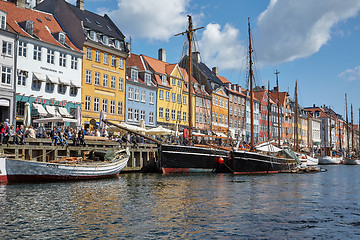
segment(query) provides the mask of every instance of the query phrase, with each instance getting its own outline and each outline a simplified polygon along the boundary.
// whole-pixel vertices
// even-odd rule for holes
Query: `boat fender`
[[[224,162],[224,160],[221,156],[219,159],[218,157],[218,162],[219,164],[223,164]]]

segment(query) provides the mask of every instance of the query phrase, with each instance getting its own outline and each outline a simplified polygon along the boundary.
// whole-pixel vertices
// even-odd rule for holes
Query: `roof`
[[[231,82],[224,77],[222,76],[217,76],[220,80],[221,82],[225,84],[229,83]]]
[[[326,113],[324,110],[324,109],[317,107],[310,107],[308,108],[303,108],[308,112],[309,112],[311,116],[314,116],[315,111],[316,112],[320,112],[320,116],[318,117],[323,118],[327,118],[331,117],[327,114]]]
[[[131,56],[128,57],[126,61],[127,68],[128,67],[135,66],[139,68],[139,71],[144,71],[145,69],[142,61],[140,55],[134,54],[132,52]]]
[[[70,40],[68,36],[65,33],[65,45],[62,44],[55,39],[56,34],[64,31],[52,14],[47,13],[27,8],[18,8],[15,3],[0,1],[0,9],[7,13],[7,26],[10,31],[17,33],[23,36],[28,37],[42,41],[62,47],[74,50],[79,52],[83,52],[75,46]],[[33,21],[33,35],[31,35],[24,30],[21,25],[25,26],[27,20]]]
[[[86,28],[94,30],[94,31],[102,33],[108,36],[110,36],[116,39],[124,40],[125,36],[122,33],[106,14],[103,16],[97,14],[86,10],[82,10],[79,8],[69,3],[67,3],[68,5],[80,20],[83,21],[83,26]]]

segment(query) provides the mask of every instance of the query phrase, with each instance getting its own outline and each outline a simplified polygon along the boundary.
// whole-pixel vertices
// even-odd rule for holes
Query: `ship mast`
[[[295,92],[295,127],[295,131],[294,135],[295,134],[294,138],[295,142],[295,151],[299,151],[299,147],[298,142],[299,142],[298,135],[298,104],[297,87],[297,81],[296,79]]]
[[[270,109],[271,111],[270,104],[270,94],[269,96],[270,90],[270,83],[268,80],[268,85],[267,98],[268,100],[267,105],[268,103],[268,107],[267,111],[268,109],[267,123],[267,127],[268,141],[270,141]]]
[[[351,131],[352,135],[351,144],[352,142],[351,148],[353,152],[354,150],[354,132],[353,117],[353,106],[351,103]]]
[[[277,95],[278,105],[277,103],[278,109],[278,148],[281,148],[280,139],[281,139],[280,134],[281,134],[280,127],[280,104],[279,89],[278,74],[280,73],[277,69],[275,73],[276,75],[277,91]],[[279,154],[280,156],[280,151]]]
[[[347,100],[347,96],[345,93],[345,97],[346,111],[346,130],[347,140],[347,144],[346,157],[349,157],[349,136],[348,121],[348,115]]]
[[[251,128],[251,134],[250,151],[254,151],[254,120],[253,116],[254,112],[253,105],[253,76],[252,63],[253,65],[252,59],[252,55],[251,36],[250,24],[250,20],[248,17],[248,25],[249,43],[249,68],[250,94],[250,104]]]
[[[188,16],[188,23],[189,21],[188,29],[184,32],[175,35],[175,36],[182,35],[186,34],[188,41],[188,53],[189,57],[188,72],[188,78],[189,88],[188,86],[189,95],[188,93],[189,98],[188,103],[189,131],[189,146],[192,146],[192,128],[193,124],[192,117],[193,112],[192,99],[192,94],[193,84],[191,79],[192,75],[192,47],[193,35],[195,31],[204,28],[202,27],[198,27],[200,28],[193,29],[192,18],[189,14]]]

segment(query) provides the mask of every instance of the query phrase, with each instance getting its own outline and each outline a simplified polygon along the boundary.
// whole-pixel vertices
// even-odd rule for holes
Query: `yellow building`
[[[212,131],[215,132],[222,133],[226,135],[227,135],[228,127],[228,117],[229,113],[228,108],[228,100],[229,98],[225,91],[223,87],[218,88],[212,92]]]
[[[183,74],[178,64],[170,64],[164,61],[146,56],[143,56],[147,69],[153,72],[153,82],[158,86],[157,99],[157,124],[175,130],[177,127],[179,131],[188,126],[188,97],[187,84],[184,80]]]

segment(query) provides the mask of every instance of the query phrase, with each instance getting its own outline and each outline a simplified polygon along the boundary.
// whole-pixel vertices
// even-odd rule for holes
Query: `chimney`
[[[265,90],[265,86],[260,87],[264,90]]]
[[[126,47],[129,52],[129,58],[131,55],[131,43],[129,42],[124,43],[126,44]]]
[[[84,10],[84,0],[77,0],[76,3],[76,8],[77,6],[80,10]]]
[[[25,0],[16,0],[16,6],[20,8],[23,8],[23,10],[26,6]]]
[[[213,67],[212,70],[213,73],[217,76],[218,76],[218,67]]]
[[[315,108],[315,104],[313,104],[314,109]]]
[[[165,62],[166,62],[166,50],[161,48],[158,50],[158,60]]]
[[[278,91],[277,87],[274,87],[274,92],[278,92]]]
[[[193,62],[194,60],[196,63],[200,63],[200,53],[198,52],[193,52],[192,54],[193,58]]]

